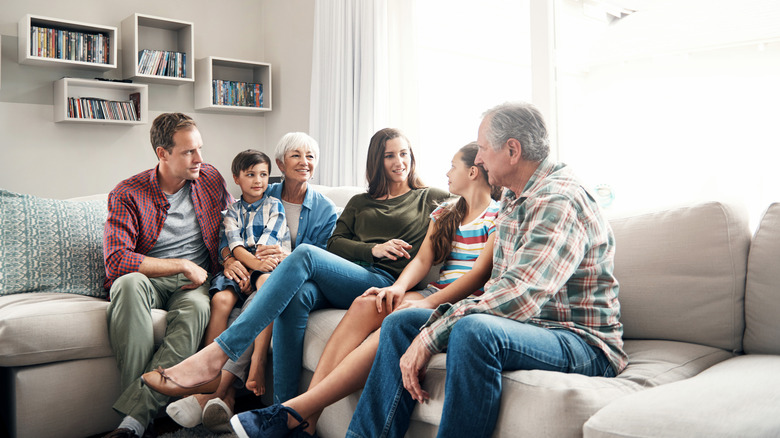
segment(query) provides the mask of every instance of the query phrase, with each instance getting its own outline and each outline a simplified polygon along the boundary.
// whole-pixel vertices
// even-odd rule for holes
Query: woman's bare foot
[[[265,370],[266,364],[265,360],[254,360],[254,357],[250,364],[250,369],[247,377],[246,388],[251,391],[257,396],[262,396],[265,392]]]

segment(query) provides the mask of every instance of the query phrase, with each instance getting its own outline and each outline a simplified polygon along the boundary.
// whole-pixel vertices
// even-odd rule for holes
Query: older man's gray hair
[[[549,155],[550,148],[547,129],[542,114],[534,105],[524,102],[508,102],[489,109],[483,114],[483,118],[490,118],[486,135],[492,148],[498,150],[512,137],[521,143],[522,152],[521,156],[524,160],[536,162],[541,161]]]

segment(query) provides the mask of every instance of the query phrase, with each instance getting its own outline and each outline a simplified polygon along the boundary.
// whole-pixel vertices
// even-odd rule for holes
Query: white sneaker
[[[214,398],[207,402],[202,412],[202,421],[204,426],[211,431],[216,433],[231,432],[230,419],[234,414],[230,408],[219,398]]]
[[[169,404],[166,408],[166,414],[178,424],[186,428],[191,428],[196,426],[201,423],[203,410],[194,396],[189,396]]]

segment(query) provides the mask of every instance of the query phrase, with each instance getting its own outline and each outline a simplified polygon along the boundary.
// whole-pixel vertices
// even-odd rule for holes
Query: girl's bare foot
[[[257,396],[262,396],[265,392],[265,370],[266,364],[265,360],[252,360],[250,364],[250,369],[247,378],[246,388],[251,391]]]

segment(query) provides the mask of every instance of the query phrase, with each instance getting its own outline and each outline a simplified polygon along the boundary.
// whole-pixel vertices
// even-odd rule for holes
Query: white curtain
[[[311,94],[310,133],[320,143],[320,158],[318,183],[331,186],[344,185],[365,185],[365,162],[369,141],[375,131],[388,125],[388,21],[386,0],[316,0]]]

